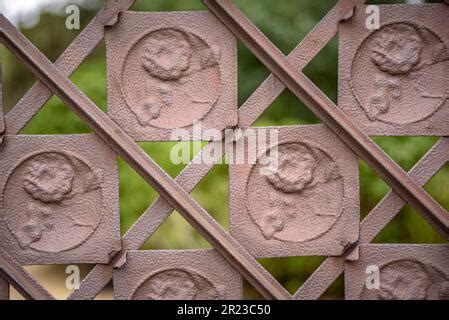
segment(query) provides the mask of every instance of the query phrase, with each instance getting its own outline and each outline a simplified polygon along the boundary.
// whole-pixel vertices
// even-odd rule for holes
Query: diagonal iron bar
[[[64,75],[70,76],[104,38],[104,26],[116,23],[119,13],[129,8],[134,2],[134,0],[109,0],[93,19],[65,50],[57,60],[55,64]],[[37,82],[4,117],[2,101],[0,101],[0,144],[4,134],[18,134],[50,98],[54,94],[43,83]],[[0,286],[8,288],[0,291],[4,296],[0,297],[0,300],[9,298],[9,284],[0,277]]]
[[[112,277],[112,266],[116,264],[121,265],[127,250],[138,250],[145,242],[158,228],[173,211],[173,207],[162,198],[158,198],[141,216],[138,220],[128,231],[122,239],[122,250],[109,265],[97,264],[84,279],[79,289],[70,295],[69,299],[77,300],[82,299],[94,299],[104,287],[108,284]],[[345,17],[355,5],[365,1],[357,0],[340,0],[317,25],[300,43],[289,55],[289,60],[300,70],[306,66],[313,58],[338,32],[338,22]],[[239,109],[239,118],[240,126],[250,126],[279,95],[286,86],[271,74],[258,88]],[[199,164],[193,159],[175,179],[187,192],[191,192],[215,164]],[[213,150],[226,150],[222,148],[215,148],[214,143],[210,143],[195,157],[200,157],[205,153],[209,153]]]
[[[363,4],[366,0],[340,0],[303,40],[299,44],[288,56],[286,60],[300,72],[316,55],[320,50],[326,46],[329,42],[338,32],[339,22],[347,17],[350,12],[356,5]],[[267,108],[282,92],[286,88],[283,82],[271,73],[266,79],[239,109],[239,127],[245,128],[251,126]]]
[[[395,193],[391,190],[365,218],[361,223],[359,244],[365,244],[370,243],[383,228],[396,216],[406,203]],[[337,278],[344,270],[345,257],[328,257],[320,266],[307,280],[295,294],[295,298],[300,299],[318,299]],[[449,161],[449,138],[445,137],[439,140],[414,167],[410,170],[409,175],[413,178],[422,186],[426,184],[438,171],[443,166]]]
[[[119,13],[126,10],[133,4],[134,0],[109,0],[99,12],[66,49],[56,61],[55,65],[63,75],[69,77],[99,44],[104,37],[104,27],[115,22]],[[6,134],[18,134],[50,98],[54,94],[41,82],[37,82],[17,103],[5,116],[6,128]]]
[[[386,182],[405,200],[409,203],[441,234],[449,240],[449,214],[392,160],[323,93],[301,72],[292,67],[284,55],[270,41],[230,0],[202,0],[211,12],[252,51],[267,68],[277,77],[301,100],[338,136]]]
[[[10,287],[9,282],[4,278],[7,276],[2,276],[2,272],[0,270],[0,301],[5,300],[10,300]]]
[[[0,272],[1,270],[0,280],[4,279],[8,282],[21,294],[27,299],[40,300],[54,300],[54,297],[50,294],[32,278],[32,277],[11,255],[2,248],[0,248]]]
[[[291,295],[265,270],[249,252],[234,239],[196,202],[192,199],[190,195],[146,154],[126,133],[105,114],[66,77],[15,28],[4,16],[0,16],[1,34],[1,39],[4,45],[10,50],[43,82],[82,119],[119,155],[132,167],[206,239],[218,250],[229,263],[233,266],[266,298],[283,299],[290,299]]]

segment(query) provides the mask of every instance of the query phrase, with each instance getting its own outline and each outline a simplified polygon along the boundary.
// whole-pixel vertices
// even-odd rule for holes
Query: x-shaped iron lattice
[[[148,208],[122,238],[122,249],[108,265],[97,264],[83,281],[80,287],[68,299],[93,299],[111,280],[113,266],[119,266],[123,264],[126,251],[139,249],[175,209],[204,237],[266,298],[288,299],[292,297],[267,271],[200,206],[188,195],[215,164],[199,164],[194,160],[173,180],[130,138],[80,91],[68,78],[104,37],[104,27],[116,23],[120,12],[128,9],[134,1],[128,0],[111,0],[105,6],[64,52],[54,65],[42,54],[2,16],[0,20],[0,40],[40,79],[5,117],[5,131],[7,135],[18,134],[54,93],[85,121],[116,153],[124,158],[161,196]],[[345,259],[353,259],[359,244],[369,243],[402,208],[408,201],[444,238],[449,239],[449,220],[446,212],[421,188],[449,159],[449,138],[442,138],[407,174],[329,100],[301,71],[338,32],[338,25],[340,21],[348,18],[356,5],[363,4],[363,0],[340,0],[321,21],[286,58],[229,0],[204,0],[207,7],[227,27],[273,72],[239,109],[239,128],[250,127],[286,87],[300,99],[363,160],[369,165],[393,188],[360,224],[360,241],[347,250],[343,257],[329,257],[312,275],[295,294],[293,298],[304,299],[318,299],[343,271]],[[7,251],[0,250],[0,265],[2,276],[28,298],[37,299],[54,299],[51,295],[30,276]],[[207,145],[197,157],[212,150],[217,141]]]

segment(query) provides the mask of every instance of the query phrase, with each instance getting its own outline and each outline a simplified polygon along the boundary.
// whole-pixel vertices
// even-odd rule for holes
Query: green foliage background
[[[307,33],[308,33],[333,5],[336,1],[260,0],[236,0],[235,2],[268,37],[287,55]],[[120,182],[120,208],[123,234],[156,198],[157,194],[119,158]],[[406,206],[374,241],[378,243],[444,243],[443,239],[410,207]],[[69,134],[90,132],[89,128],[54,96],[22,132],[26,134]],[[226,165],[217,165],[198,186],[191,195],[226,228],[228,228],[228,174]],[[42,14],[40,22],[35,28],[21,30],[31,41],[53,61],[76,36],[79,31],[64,28],[64,16]],[[73,75],[70,79],[101,108],[106,111],[105,49],[102,43]],[[204,248],[211,247],[176,213],[171,215],[144,247],[158,249],[193,248]],[[291,257],[293,258],[261,259],[261,263],[293,293],[325,258],[321,257]],[[318,123],[317,118],[294,96],[286,90],[256,122],[256,126]],[[410,169],[438,139],[434,137],[378,137],[374,140],[406,170]],[[338,41],[334,38],[303,71],[335,102],[337,95],[337,61]],[[35,77],[8,52],[2,48],[5,109],[9,110],[35,81]],[[239,104],[243,103],[270,72],[243,46],[239,44],[238,90]],[[390,189],[366,164],[360,162],[360,183],[361,217],[365,216]],[[141,11],[205,10],[200,0],[139,0],[131,9]],[[173,165],[169,160],[169,150],[173,143],[141,143],[146,152],[174,177],[184,167]],[[426,190],[447,209],[449,205],[449,168],[447,164],[426,186]],[[322,298],[341,298],[343,294],[343,280],[341,276]],[[95,11],[82,11],[82,28],[94,17]],[[258,298],[257,292],[246,285],[246,298]]]

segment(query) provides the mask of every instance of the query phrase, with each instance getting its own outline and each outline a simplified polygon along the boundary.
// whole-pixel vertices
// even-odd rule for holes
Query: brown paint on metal
[[[234,127],[237,123],[237,45],[235,37],[209,12],[181,12],[159,13],[126,12],[120,15],[120,21],[106,32],[105,39],[106,44],[108,85],[108,115],[128,134],[136,141],[157,141],[180,140],[179,135],[173,136],[174,129],[182,129],[191,136],[190,140],[198,140],[202,138],[193,136],[192,124],[200,122],[202,131],[213,128],[221,131],[228,127]]]
[[[111,280],[112,272],[112,266],[116,260],[119,265],[123,263],[126,250],[138,250],[165,220],[173,210],[172,206],[160,197],[142,214],[138,220],[123,237],[122,250],[109,266],[97,264],[93,269],[84,279],[79,290],[74,292],[68,299],[93,299],[107,284]],[[299,68],[303,68],[338,31],[338,23],[355,4],[362,2],[358,0],[340,0],[323,19],[300,43],[291,53],[292,62]],[[239,109],[239,116],[240,126],[250,126],[264,111],[277,96],[282,92],[285,86],[271,74]],[[196,164],[193,159],[175,179],[187,192],[191,192],[213,166],[213,164]],[[216,142],[207,145],[196,157],[200,157],[205,152],[210,152]]]
[[[141,246],[137,244],[150,235],[163,221],[172,210],[171,204],[160,198],[147,211],[128,235],[124,237],[124,247],[111,264],[118,262],[122,264],[126,247]],[[323,264],[297,293],[296,297],[320,295],[325,287],[331,284],[333,279],[340,274],[343,267],[344,258],[328,258]],[[392,205],[399,210],[405,203],[396,193],[392,192],[373,211],[363,222],[361,228],[361,239],[368,241],[387,224],[396,213],[381,209],[383,203],[388,209]],[[72,297],[94,297],[111,278],[112,267],[106,265],[97,265],[84,282],[81,290],[77,291]],[[441,163],[441,149],[448,145],[444,137],[423,159],[414,169],[418,175],[415,179],[426,177],[422,179],[430,179],[430,177]],[[248,123],[255,120],[258,112],[262,112],[265,108],[263,98],[267,101],[280,93],[284,87],[278,79],[270,75],[273,81],[273,90],[259,90],[271,84],[265,81],[252,97],[262,97],[259,101],[253,100],[253,105],[262,107],[253,113],[249,108],[242,110],[241,115],[247,110]],[[177,180],[185,190],[191,190],[213,165],[202,165],[198,167],[200,173],[194,173],[194,166],[189,165]],[[144,227],[144,221],[151,217],[150,213],[155,214],[156,209],[162,209],[156,221]],[[333,10],[334,15],[338,6],[342,9],[347,5],[349,6],[350,1],[340,1]],[[360,248],[358,246],[348,248],[345,257],[347,258]],[[332,19],[322,21],[330,22],[330,30],[336,22],[335,18],[341,20],[339,16],[332,16]],[[20,274],[20,265],[10,270],[10,274]],[[104,24],[110,25],[116,22],[117,14]],[[331,35],[333,31],[320,29],[320,33]],[[316,48],[324,45],[327,41],[313,43]],[[429,168],[421,167],[425,164],[429,164]],[[322,22],[318,27],[326,25]],[[310,58],[315,55],[311,51]],[[33,290],[32,284],[28,292]],[[318,31],[310,33],[317,35]],[[412,178],[414,172],[410,172]],[[417,180],[420,185],[424,184]],[[349,11],[344,11],[345,15]]]
[[[327,97],[302,73],[295,70],[288,62],[283,54],[250,22],[232,2],[225,0],[218,1],[212,0],[203,0],[208,7],[270,70],[327,125],[362,159],[375,170],[377,174],[381,177],[399,194],[405,199],[445,238],[449,240],[449,214],[412,179],[359,128]]]
[[[360,259],[356,262],[348,262],[345,266],[345,297],[349,300],[449,300],[449,245],[415,245],[391,244],[385,245],[372,244],[360,246]]]
[[[6,279],[2,277],[2,273],[0,270],[0,301],[3,300],[9,300],[10,298],[10,286]]]
[[[394,192],[390,191],[363,220],[360,226],[360,244],[366,244],[372,241],[383,229],[398,213],[407,203]],[[344,268],[345,257],[329,257],[325,261],[307,280],[299,290],[293,295],[297,299],[318,299],[337,278],[343,272]],[[449,160],[449,138],[441,138],[408,173],[421,186],[425,185]],[[353,254],[351,250],[348,250],[347,255]]]
[[[346,17],[348,12],[351,12],[355,5],[364,3],[364,0],[339,0],[336,4],[329,12],[315,27],[309,34],[307,34],[291,53],[287,57],[288,62],[299,71],[303,69],[338,32],[339,22]],[[239,127],[245,128],[251,126],[270,105],[283,91],[286,88],[283,82],[278,79],[275,75],[270,74],[266,79],[245,102],[239,109]]]
[[[365,6],[360,6],[353,18],[342,23],[339,32],[339,107],[368,135],[376,136],[385,135],[435,135],[444,136],[449,135],[449,6],[442,4],[409,6],[397,5],[379,6],[381,25],[379,30],[370,30],[365,27],[366,15]]]
[[[8,281],[21,295],[27,299],[40,300],[54,300],[53,296],[47,292],[47,290],[37,283],[33,278],[17,261],[14,257],[3,248],[0,248],[0,268],[3,272],[2,277]]]
[[[230,164],[230,225],[231,235],[247,248],[256,257],[309,256],[338,256],[343,254],[347,248],[358,241],[359,221],[359,208],[358,157],[324,125],[307,125],[303,126],[256,128],[258,137],[264,134],[265,130],[278,130],[278,145],[263,146],[264,150],[258,149],[259,154],[255,164]],[[269,164],[265,161],[268,151],[272,152],[277,148],[277,168],[273,173],[269,172]],[[245,151],[249,149],[248,139],[244,138]]]
[[[0,208],[0,243],[9,252],[14,252],[16,258],[22,265],[88,263],[108,263],[115,254],[121,248],[118,179],[118,170],[115,154],[96,135],[60,135],[38,136],[27,135],[5,136],[3,145],[0,150],[1,164],[0,189],[2,201]]]
[[[0,144],[2,143],[5,130],[4,110],[4,108],[3,103],[4,105],[3,98],[3,90],[2,79],[3,75],[2,68],[2,59],[0,54]]]
[[[155,250],[153,251],[128,251],[126,255],[126,262],[122,267],[114,269],[113,273],[114,291],[114,297],[119,300],[223,300],[237,300],[242,299],[242,282],[240,274],[225,261],[216,250]]]
[[[117,154],[121,156],[168,202],[206,239],[263,295],[267,298],[278,299],[290,299],[291,295],[237,242],[202,208],[166,173],[117,125],[111,120],[66,77],[61,74],[55,66],[43,55],[8,21],[2,16],[0,21],[2,28],[2,42],[42,81],[63,101],[89,125]]]

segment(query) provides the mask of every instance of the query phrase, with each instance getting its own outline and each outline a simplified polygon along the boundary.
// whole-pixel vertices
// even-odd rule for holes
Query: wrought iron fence
[[[444,4],[381,7],[381,15],[387,19],[379,30],[369,30],[359,35],[357,29],[365,20],[366,7],[362,0],[340,0],[288,56],[283,55],[230,0],[203,0],[210,12],[198,13],[193,18],[187,14],[162,18],[155,15],[150,23],[160,23],[159,29],[144,35],[153,39],[170,36],[180,43],[186,40],[198,50],[209,50],[206,64],[214,73],[214,49],[207,46],[207,42],[187,31],[179,33],[173,27],[187,22],[222,36],[221,60],[233,55],[231,32],[272,72],[237,111],[238,116],[227,120],[219,126],[233,125],[245,129],[250,127],[286,87],[318,116],[325,126],[309,129],[294,128],[285,135],[313,136],[315,129],[333,144],[343,164],[348,166],[359,158],[365,161],[392,189],[362,221],[358,223],[358,203],[354,204],[350,213],[357,221],[355,228],[342,227],[339,232],[352,234],[349,240],[338,238],[338,234],[319,244],[317,253],[329,252],[330,256],[292,296],[255,259],[261,256],[291,255],[314,252],[308,245],[289,246],[291,233],[276,234],[280,229],[245,234],[245,221],[239,219],[241,212],[233,213],[235,222],[229,235],[189,194],[214,165],[192,161],[174,180],[156,164],[136,143],[142,136],[132,131],[134,124],[121,124],[120,107],[129,102],[109,97],[108,108],[117,104],[118,113],[105,114],[68,79],[105,36],[105,28],[112,30],[107,36],[115,48],[107,48],[113,66],[108,67],[108,86],[115,88],[107,95],[127,96],[115,79],[120,59],[134,59],[121,53],[120,41],[125,41],[130,28],[139,28],[132,22],[145,20],[137,14],[126,12],[133,2],[129,0],[110,0],[53,64],[20,33],[4,16],[0,17],[0,41],[29,68],[39,80],[5,116],[0,118],[2,169],[6,172],[16,162],[6,159],[12,155],[22,161],[13,171],[27,174],[23,181],[11,175],[1,179],[16,197],[11,200],[3,190],[2,232],[9,235],[0,248],[0,268],[4,281],[0,281],[0,298],[9,299],[9,283],[28,299],[55,299],[21,265],[33,263],[77,263],[95,260],[97,264],[68,299],[94,299],[114,276],[115,297],[120,299],[164,297],[163,287],[180,278],[184,287],[173,297],[241,299],[241,275],[267,299],[318,299],[346,268],[348,275],[346,280],[347,298],[404,298],[413,293],[407,288],[392,292],[387,284],[375,295],[363,289],[365,270],[372,260],[382,262],[381,270],[389,281],[405,269],[422,273],[427,292],[416,297],[440,299],[448,296],[449,286],[435,287],[434,283],[448,283],[449,259],[447,245],[368,245],[408,202],[447,240],[449,235],[449,215],[422,187],[448,161],[449,141],[443,136],[407,174],[373,142],[368,135],[395,134],[447,135],[449,125],[445,116],[449,107],[444,81],[448,75],[449,7]],[[49,216],[61,199],[72,199],[76,193],[90,192],[89,197],[94,199],[103,180],[110,187],[102,193],[113,207],[116,201],[106,195],[114,192],[114,166],[105,144],[128,163],[160,196],[117,243],[113,235],[118,233],[112,222],[103,227],[96,240],[106,239],[104,247],[86,243],[84,250],[64,254],[73,244],[57,243],[55,234],[51,245],[40,247],[36,242],[43,234],[35,225],[19,224],[17,214],[24,211],[35,219]],[[29,138],[17,135],[54,93],[91,127],[99,138],[88,136],[62,141]],[[216,250],[147,252],[138,250],[174,210],[178,211]],[[338,107],[302,73],[303,69],[335,35],[340,34],[340,95]],[[429,114],[388,113],[401,94],[401,80],[412,69],[435,64],[439,65],[432,69],[443,92],[425,92],[415,99]],[[351,72],[373,72],[362,63],[370,58],[378,75],[370,92]],[[76,234],[69,235],[75,244],[84,233],[90,235],[99,222],[93,217],[73,222],[80,227]],[[48,189],[40,184],[39,175],[47,173],[57,177],[59,185]],[[36,202],[25,208],[14,208],[21,192],[27,192]],[[154,75],[165,81],[175,79],[180,70],[173,68]],[[231,188],[236,188],[232,201],[241,202],[237,195],[245,173],[238,172]],[[386,52],[399,43],[403,34],[416,41],[397,45],[411,52]],[[70,154],[70,148],[93,154],[89,163]],[[158,116],[157,108],[148,115],[136,114],[139,121],[151,121]],[[421,98],[442,102],[435,109],[422,103]],[[220,141],[208,144],[196,157],[209,153]],[[44,154],[38,152],[42,146],[63,150]],[[134,90],[139,91],[137,69],[130,64],[130,73],[137,76]],[[165,136],[163,130],[157,130],[142,137]],[[228,72],[230,84],[227,89],[232,93],[233,73],[221,70],[221,74]],[[94,162],[103,163],[106,173],[95,170]],[[18,153],[17,148],[26,145],[31,155]],[[224,112],[234,103],[229,100],[221,101]],[[355,177],[352,195],[357,203],[357,181]],[[208,267],[215,269],[216,276],[205,275]],[[352,174],[340,166],[344,180]],[[410,23],[419,15],[420,29]],[[54,223],[46,222],[45,227],[53,231]],[[224,119],[217,113],[214,124]],[[309,153],[326,155],[317,149]],[[233,70],[231,61],[224,66]],[[77,182],[76,174],[85,177]],[[85,206],[91,205],[84,195]],[[337,192],[329,186],[328,193]],[[204,271],[204,261],[210,264]]]

